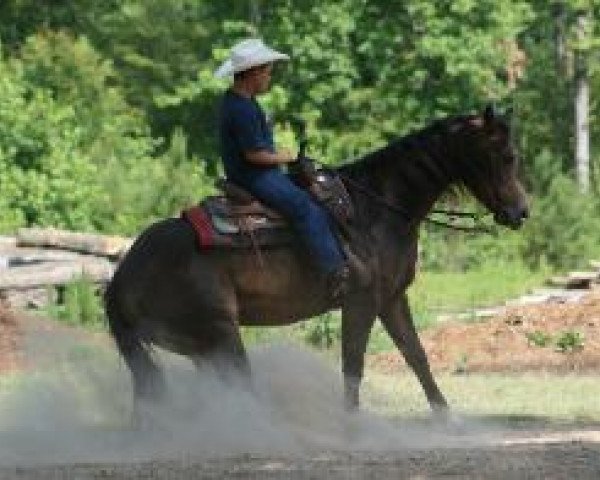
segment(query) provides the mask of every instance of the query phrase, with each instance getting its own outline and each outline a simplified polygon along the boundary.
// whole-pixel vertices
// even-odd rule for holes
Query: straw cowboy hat
[[[219,78],[225,78],[254,67],[274,62],[280,60],[289,60],[289,56],[273,49],[265,45],[261,39],[248,39],[240,42],[234,46],[231,50],[229,58],[215,71],[215,76]]]

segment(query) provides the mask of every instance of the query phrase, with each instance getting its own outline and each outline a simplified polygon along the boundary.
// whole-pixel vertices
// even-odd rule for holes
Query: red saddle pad
[[[193,227],[196,234],[198,246],[202,250],[209,249],[215,245],[215,232],[211,221],[204,208],[197,205],[182,211],[181,216],[184,219]]]

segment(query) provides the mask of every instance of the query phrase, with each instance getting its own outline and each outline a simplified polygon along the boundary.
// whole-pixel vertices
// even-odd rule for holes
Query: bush
[[[142,115],[128,105],[118,88],[109,86],[114,77],[110,63],[102,59],[86,41],[58,33],[42,33],[28,39],[19,56],[6,61],[0,58],[0,169],[2,176],[0,188],[5,198],[0,205],[3,214],[0,229],[11,230],[24,225],[45,225],[85,230],[98,229],[96,205],[110,194],[98,181],[112,160],[117,159],[137,164],[148,162],[155,143],[147,133]]]
[[[568,177],[553,170],[553,175],[542,175],[537,179],[542,192],[530,197],[530,216],[519,231],[512,231],[499,226],[494,235],[464,233],[425,224],[421,238],[420,260],[422,268],[429,271],[447,271],[461,272],[493,263],[524,264],[526,268],[533,270],[549,269],[558,270],[584,266],[591,258],[600,255],[600,242],[597,237],[600,230],[600,200],[597,196],[580,194],[576,183]]]
[[[579,193],[576,184],[566,176],[558,176],[552,180],[546,193],[532,200],[531,218],[525,224],[520,250],[523,260],[532,268],[537,268],[541,265],[547,264],[556,269],[563,269],[586,265],[590,258],[600,254],[600,242],[597,237],[600,230],[600,205],[597,198]]]
[[[492,264],[515,263],[521,263],[519,247],[520,243],[521,232],[494,225],[490,215],[485,214],[479,222],[484,225],[489,227],[493,233],[476,232],[472,233],[465,232],[426,223],[422,229],[420,244],[420,264],[422,269],[429,271],[462,272]],[[482,207],[474,205],[474,201],[470,201],[453,208],[458,210],[482,212]],[[457,224],[467,226],[474,225],[468,219],[459,219]],[[444,221],[450,221],[446,218],[440,217],[436,219]]]
[[[584,337],[582,333],[575,331],[568,330],[562,333],[556,340],[556,350],[561,353],[571,353],[580,350],[584,348]]]
[[[97,329],[105,327],[105,318],[102,300],[97,287],[94,283],[84,277],[80,279],[72,282],[64,286],[61,303],[49,307],[49,314],[53,317],[71,325],[79,325]]]
[[[341,338],[341,318],[330,311],[310,320],[307,324],[304,334],[304,340],[311,346],[323,349],[328,349],[339,342]]]
[[[209,181],[198,159],[188,157],[185,137],[180,130],[175,130],[168,149],[159,156],[155,153],[163,141],[151,137],[146,120],[141,112],[127,104],[123,91],[115,82],[116,74],[110,62],[106,60],[83,38],[75,38],[63,33],[44,32],[29,38],[20,52],[20,57],[3,61],[0,51],[0,210],[0,231],[13,231],[20,226],[43,225],[79,230],[134,234],[153,220],[172,214],[210,191]]]
[[[194,157],[188,158],[187,154],[186,139],[181,130],[176,130],[170,143],[170,148],[160,157],[143,159],[114,159],[107,163],[106,167],[98,176],[97,182],[104,194],[95,199],[95,214],[97,227],[101,230],[133,235],[153,221],[173,215],[178,215],[181,209],[194,203],[213,191],[213,185],[204,168],[204,164]]]

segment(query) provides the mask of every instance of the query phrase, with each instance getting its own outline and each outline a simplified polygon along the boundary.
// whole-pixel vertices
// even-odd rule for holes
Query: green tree
[[[598,59],[600,0],[455,0],[446,3],[435,0],[343,0],[332,2],[278,0],[262,1],[154,0],[66,1],[5,0],[0,5],[0,36],[4,45],[0,62],[0,207],[0,229],[33,223],[132,232],[154,218],[175,213],[182,204],[193,201],[212,188],[207,173],[215,175],[218,157],[215,122],[218,97],[227,84],[214,78],[212,73],[234,42],[255,33],[293,57],[276,68],[274,89],[260,101],[274,116],[279,139],[292,146],[290,116],[297,113],[308,119],[311,154],[328,163],[339,163],[442,116],[471,111],[490,100],[515,106],[515,133],[523,156],[523,171],[536,204],[561,200],[569,188],[561,178],[573,170],[573,53],[586,53],[592,96],[590,122],[593,173],[598,170],[599,107],[593,95],[600,90],[600,72]],[[585,41],[575,41],[574,20],[582,9],[590,14],[590,29]],[[532,221],[531,236],[547,230],[543,216]],[[430,233],[425,241],[444,244],[445,234]],[[477,241],[473,251],[492,251],[489,242]],[[560,263],[560,251],[551,245],[543,244],[557,253],[553,263]],[[480,257],[475,254],[464,259],[469,265]],[[561,226],[561,215],[551,217]],[[500,247],[493,255],[505,255]]]
[[[85,39],[72,37],[63,33],[45,32],[29,38],[22,48],[20,57],[0,62],[0,163],[3,216],[0,228],[8,229],[31,224],[60,226],[74,229],[109,230],[133,233],[151,219],[174,213],[178,201],[191,201],[201,195],[206,183],[202,170],[190,162],[182,162],[170,149],[160,158],[152,157],[157,141],[152,138],[141,112],[128,104],[122,91],[112,80],[116,74],[110,63],[101,57]],[[172,178],[180,179],[178,186],[170,183]],[[164,190],[170,186],[175,193],[167,194]]]

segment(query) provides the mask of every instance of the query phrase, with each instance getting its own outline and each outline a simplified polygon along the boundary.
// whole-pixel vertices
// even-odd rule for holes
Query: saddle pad
[[[262,225],[266,220],[262,218],[246,217],[246,223],[249,229],[240,228],[228,218],[221,218],[213,213],[203,203],[184,209],[181,213],[181,218],[187,222],[193,227],[196,237],[199,250],[204,251],[213,248],[225,248],[244,249],[262,247],[275,247],[294,243],[296,239],[293,231],[286,226],[268,227]]]
[[[196,234],[198,246],[201,250],[205,250],[214,246],[215,242],[215,233],[211,222],[207,214],[203,208],[198,205],[182,210],[181,217],[184,219],[192,226]]]

